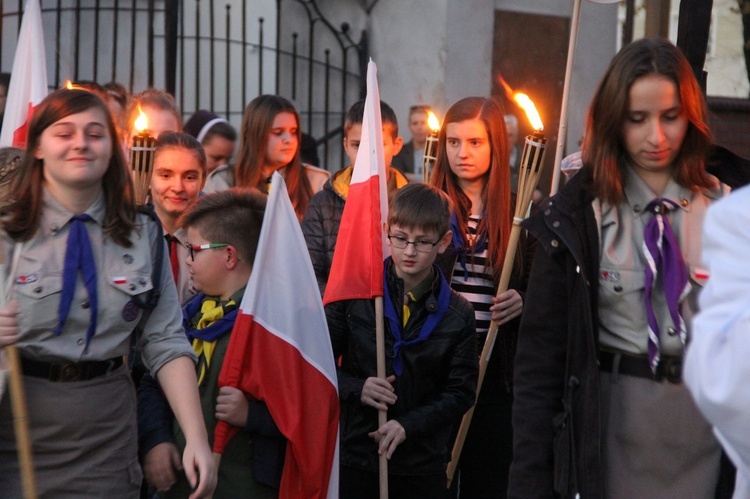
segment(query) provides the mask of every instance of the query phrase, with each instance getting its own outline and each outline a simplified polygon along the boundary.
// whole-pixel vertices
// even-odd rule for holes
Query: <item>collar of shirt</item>
[[[68,223],[75,214],[66,209],[62,204],[49,193],[47,189],[44,189],[43,196],[43,203],[44,207],[41,218],[40,228],[49,234],[53,234],[57,232]],[[88,208],[84,213],[89,215],[98,225],[103,226],[105,217],[105,204],[104,195],[102,192],[93,203]]]
[[[645,207],[658,196],[646,185],[646,184],[631,166],[625,167],[625,177],[624,190],[626,201],[632,209],[636,216],[641,216],[646,212]],[[671,176],[661,197],[672,201],[684,211],[689,213],[690,209],[690,201],[693,195],[691,189],[679,185]]]

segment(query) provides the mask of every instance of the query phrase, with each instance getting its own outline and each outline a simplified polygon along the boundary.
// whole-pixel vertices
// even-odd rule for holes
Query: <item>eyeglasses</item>
[[[197,245],[193,245],[187,244],[186,246],[189,252],[192,261],[195,261],[195,253],[208,249],[213,249],[230,246],[230,244],[226,243],[207,243],[209,244]]]
[[[440,241],[435,242],[423,241],[410,241],[404,238],[399,236],[395,236],[388,234],[387,236],[390,245],[398,249],[406,249],[409,244],[413,245],[416,251],[426,253],[430,253],[434,248]]]

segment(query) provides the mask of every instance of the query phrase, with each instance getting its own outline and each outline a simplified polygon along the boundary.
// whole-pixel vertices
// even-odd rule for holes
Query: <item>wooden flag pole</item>
[[[498,297],[507,291],[520,235],[521,229],[520,223],[526,218],[533,194],[537,186],[547,142],[542,133],[538,131],[531,135],[526,137],[522,158],[522,167],[519,173],[518,191],[513,222],[496,296]],[[452,452],[451,459],[447,469],[448,489],[451,486],[473,415],[475,406],[471,407],[463,417]],[[490,324],[486,339],[479,360],[479,374],[477,386],[477,399],[480,392],[487,367],[497,335],[498,325],[494,319]]]
[[[11,402],[17,451],[21,476],[23,495],[24,499],[37,499],[35,482],[31,441],[29,432],[26,402],[21,372],[20,359],[16,345],[7,345],[5,349],[9,366],[9,393]],[[7,292],[6,285],[4,281],[0,284],[5,288],[0,290],[0,304],[5,304],[7,300]],[[5,276],[4,268],[5,264],[3,254],[0,250],[0,266],[3,270],[0,275]],[[20,252],[20,247],[15,249]]]
[[[374,299],[375,303],[376,335],[377,377],[386,380],[386,375],[384,321],[384,309],[382,296],[377,296]],[[388,461],[385,453],[379,456],[379,481],[380,499],[388,499]],[[387,411],[378,411],[378,429],[387,423]]]

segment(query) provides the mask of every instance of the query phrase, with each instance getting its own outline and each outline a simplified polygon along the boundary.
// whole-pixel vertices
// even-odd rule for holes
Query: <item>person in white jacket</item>
[[[704,225],[703,259],[709,273],[707,284],[699,298],[701,311],[693,321],[694,334],[687,353],[684,378],[701,412],[714,426],[716,434],[738,471],[734,498],[750,498],[750,391],[750,187],[744,187],[709,208]]]

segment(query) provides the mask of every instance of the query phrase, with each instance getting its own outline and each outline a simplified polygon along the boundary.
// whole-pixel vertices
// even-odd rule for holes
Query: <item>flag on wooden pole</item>
[[[384,244],[383,225],[387,221],[388,204],[379,93],[377,81],[377,66],[370,59],[367,75],[367,92],[363,119],[361,141],[353,169],[349,192],[344,208],[329,276],[323,300],[325,304],[341,300],[367,298],[383,295],[383,257],[389,254],[389,248]]]
[[[334,498],[338,496],[338,465],[339,403],[336,370],[326,319],[312,265],[299,224],[281,174],[274,173],[254,264],[231,336],[218,385],[235,387],[266,403],[273,419],[288,441],[280,492],[281,498]],[[214,452],[220,453],[237,429],[219,421],[214,434]]]

